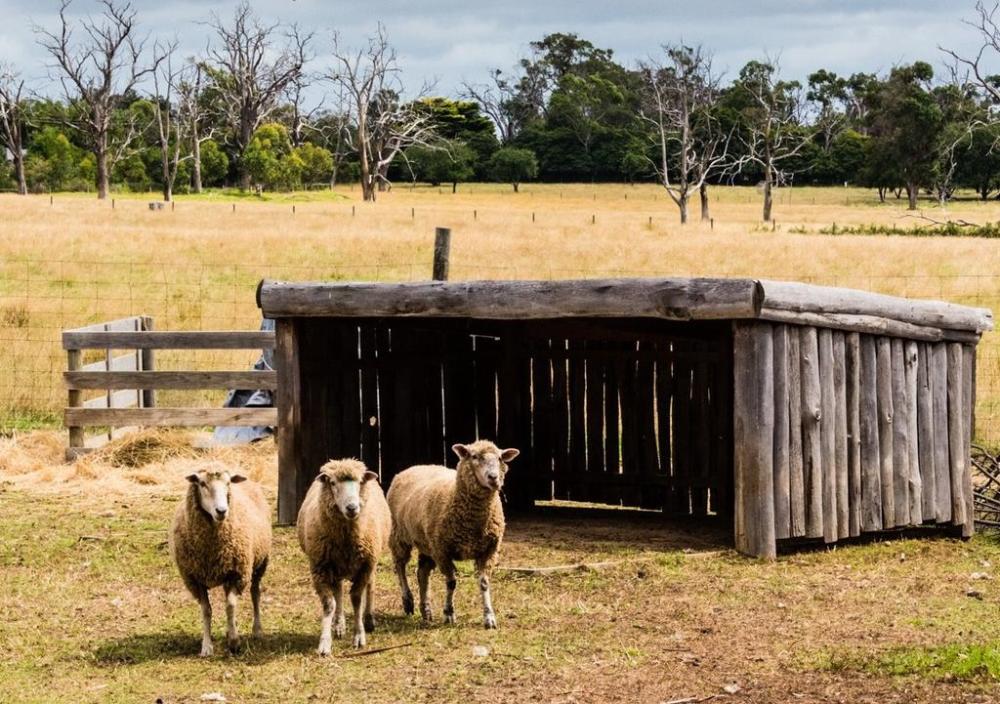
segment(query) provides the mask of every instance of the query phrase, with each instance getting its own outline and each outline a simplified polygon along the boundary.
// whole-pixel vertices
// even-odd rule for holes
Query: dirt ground
[[[264,639],[246,641],[241,655],[224,655],[221,599],[216,598],[216,657],[197,658],[200,622],[197,606],[185,592],[166,551],[166,530],[176,502],[184,491],[183,474],[204,457],[163,436],[139,448],[115,448],[72,466],[58,460],[61,436],[34,435],[5,441],[0,454],[0,702],[199,702],[218,692],[229,702],[396,701],[471,702],[1000,702],[999,543],[987,535],[965,542],[941,534],[788,552],[771,564],[742,558],[731,549],[729,527],[722,521],[664,521],[661,517],[625,512],[579,513],[548,509],[543,515],[511,519],[494,588],[500,630],[483,631],[470,566],[460,565],[456,626],[426,625],[401,613],[397,588],[384,559],[376,591],[378,628],[369,640],[370,653],[357,656],[346,640],[335,643],[331,658],[316,657],[319,608],[292,528],[277,527],[270,571],[264,581]],[[274,500],[274,446],[220,453],[260,480]],[[526,574],[515,569],[583,564],[594,568]],[[436,574],[431,587],[439,611],[444,581]],[[249,623],[249,603],[240,604],[241,630]]]

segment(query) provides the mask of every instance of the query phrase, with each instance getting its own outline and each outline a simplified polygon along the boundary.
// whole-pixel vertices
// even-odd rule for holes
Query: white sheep
[[[260,615],[260,584],[267,567],[272,538],[270,510],[260,486],[222,463],[213,463],[186,477],[189,485],[185,500],[178,505],[168,540],[170,551],[187,588],[200,603],[203,617],[201,656],[213,655],[211,631],[212,610],[208,590],[221,585],[226,594],[227,642],[230,652],[236,652],[240,645],[234,616],[238,597],[249,583],[253,609],[253,636],[262,635]]]
[[[504,534],[505,520],[499,494],[511,461],[519,455],[518,449],[500,449],[492,442],[480,440],[468,445],[456,444],[452,448],[459,458],[457,469],[452,470],[442,466],[415,466],[401,472],[394,478],[387,496],[393,519],[393,527],[390,545],[401,590],[404,613],[412,614],[414,610],[413,596],[407,580],[406,569],[413,547],[418,551],[418,580],[421,615],[425,621],[431,620],[428,592],[429,574],[436,565],[445,576],[447,589],[444,616],[446,623],[454,623],[454,592],[458,581],[454,560],[474,559],[482,600],[485,629],[496,628],[496,619],[492,605],[490,578]]]
[[[376,474],[367,470],[362,462],[352,459],[326,462],[309,490],[298,513],[297,528],[299,543],[310,562],[314,588],[322,604],[321,634],[317,653],[328,656],[331,649],[331,630],[336,620],[335,633],[338,638],[343,636],[345,629],[342,581],[351,580],[350,594],[355,617],[353,646],[358,648],[366,646],[366,632],[374,630],[373,607],[373,585],[378,558],[386,550],[391,529],[391,515]]]

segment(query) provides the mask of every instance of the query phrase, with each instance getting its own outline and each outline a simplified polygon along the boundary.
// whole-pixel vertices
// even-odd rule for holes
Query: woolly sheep
[[[272,538],[270,510],[260,486],[222,463],[212,463],[187,477],[189,484],[185,500],[178,505],[168,540],[170,551],[188,590],[200,602],[203,620],[201,657],[213,655],[211,631],[212,610],[207,590],[222,585],[226,596],[227,642],[230,652],[238,651],[239,641],[235,620],[235,611],[238,597],[249,583],[253,609],[253,633],[255,637],[262,635],[260,615],[260,584],[267,567]]]
[[[490,580],[505,529],[505,520],[499,494],[511,461],[519,455],[518,449],[500,449],[492,442],[480,440],[468,445],[456,444],[452,449],[459,458],[457,469],[428,465],[412,467],[401,472],[393,479],[387,498],[394,518],[390,545],[402,594],[403,611],[407,614],[414,613],[414,600],[407,580],[406,569],[414,546],[419,554],[417,571],[421,614],[425,621],[432,620],[427,592],[429,575],[436,565],[445,576],[447,589],[444,611],[445,623],[454,623],[454,592],[458,581],[454,560],[474,559],[482,600],[485,629],[497,628],[490,590]]]
[[[379,557],[386,550],[391,529],[391,515],[376,474],[368,470],[362,462],[350,458],[326,463],[309,489],[298,514],[297,529],[300,545],[310,561],[314,588],[321,601],[323,612],[318,654],[329,655],[331,648],[331,627],[339,639],[345,632],[342,580],[351,579],[350,595],[355,617],[353,646],[359,648],[366,646],[366,632],[374,630],[373,607],[373,591],[374,575]]]

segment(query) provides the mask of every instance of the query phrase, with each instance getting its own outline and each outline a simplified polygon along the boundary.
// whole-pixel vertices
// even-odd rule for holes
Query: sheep
[[[355,617],[353,646],[357,648],[366,647],[366,633],[375,629],[373,615],[373,584],[378,559],[387,548],[391,525],[391,514],[376,474],[368,470],[363,463],[354,459],[327,461],[309,489],[298,514],[297,527],[299,543],[310,562],[314,589],[321,602],[323,612],[318,654],[325,657],[331,650],[331,627],[338,638],[344,636],[345,626],[342,580],[351,579],[350,595]]]
[[[456,470],[430,465],[415,466],[398,473],[390,486],[388,500],[393,518],[393,528],[390,543],[402,596],[403,611],[410,616],[414,611],[413,596],[407,580],[406,569],[413,547],[418,551],[418,580],[421,616],[426,622],[432,619],[428,596],[428,578],[436,564],[446,578],[447,594],[443,612],[446,623],[454,623],[454,592],[458,582],[454,560],[474,559],[482,601],[485,629],[497,628],[490,589],[490,580],[504,534],[505,520],[499,495],[510,463],[520,452],[516,449],[499,449],[493,442],[478,440],[470,445],[456,444],[452,448],[460,460]]]
[[[177,506],[168,541],[169,549],[187,589],[200,602],[203,620],[201,657],[213,655],[211,631],[212,608],[209,599],[209,589],[222,585],[226,596],[227,644],[230,652],[238,652],[239,642],[235,619],[235,611],[238,597],[249,583],[253,609],[253,637],[259,637],[263,634],[260,616],[260,585],[268,564],[272,538],[270,509],[259,485],[221,463],[211,463],[186,477],[189,483],[185,500]]]

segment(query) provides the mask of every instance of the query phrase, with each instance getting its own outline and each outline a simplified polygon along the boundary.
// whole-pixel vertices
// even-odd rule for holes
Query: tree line
[[[850,184],[874,188],[881,199],[906,197],[912,210],[923,193],[945,202],[960,188],[974,189],[980,198],[1000,197],[1000,79],[982,68],[1000,53],[996,9],[977,4],[974,25],[982,39],[981,50],[969,56],[945,50],[950,62],[938,76],[927,61],[896,66],[882,75],[861,72],[846,76],[819,68],[803,82],[783,77],[779,63],[765,56],[749,62],[730,78],[719,74],[706,48],[669,43],[645,61],[626,66],[612,52],[572,33],[553,33],[535,42],[513,70],[495,70],[452,96],[436,95],[432,86],[405,86],[398,58],[382,27],[359,48],[350,48],[338,34],[326,42],[297,26],[266,22],[245,1],[229,16],[209,16],[210,40],[201,56],[180,56],[177,41],[154,38],[140,29],[136,10],[126,0],[98,0],[99,13],[79,19],[69,17],[70,0],[62,0],[56,26],[33,28],[63,94],[55,98],[35,91],[11,63],[0,63],[0,187],[22,193],[95,188],[100,199],[113,187],[138,190],[158,189],[167,201],[176,193],[226,185],[249,189],[295,189],[358,182],[367,201],[400,180],[451,185],[474,180],[494,180],[518,186],[524,180],[658,182],[676,205],[682,222],[688,221],[691,199],[698,198],[701,219],[709,218],[709,187],[723,183],[757,184],[762,194],[762,219],[771,220],[774,188],[803,184]],[[309,69],[321,47],[333,58],[322,70]]]

